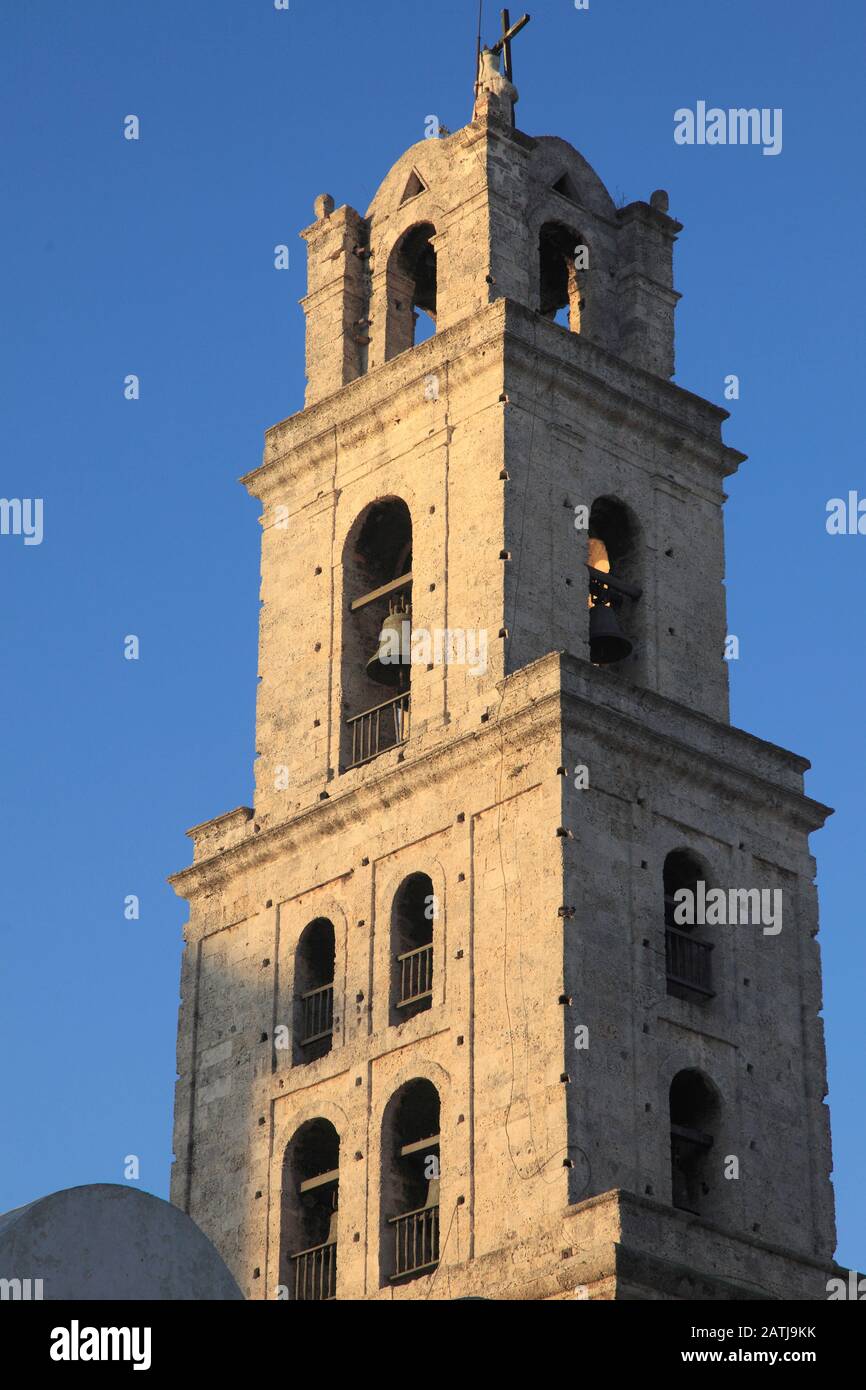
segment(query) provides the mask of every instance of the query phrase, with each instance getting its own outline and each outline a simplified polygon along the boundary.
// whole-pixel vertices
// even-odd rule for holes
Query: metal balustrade
[[[302,1021],[300,1045],[306,1046],[332,1035],[333,1029],[333,982],[301,994],[302,1012]]]
[[[294,1273],[294,1291],[293,1296],[296,1301],[328,1301],[336,1299],[336,1242],[329,1242],[291,1256]]]
[[[351,733],[351,752],[345,770],[359,766],[373,759],[382,753],[407,741],[409,734],[410,692],[405,691],[376,707],[347,719],[347,726]]]
[[[394,1225],[395,1241],[395,1259],[393,1280],[436,1268],[439,1258],[439,1205],[432,1205],[391,1218],[389,1224]]]
[[[397,956],[401,972],[399,997],[397,1003],[398,1009],[432,996],[433,962],[433,945],[429,943]]]
[[[707,997],[713,997],[711,959],[713,944],[702,941],[676,928],[666,927],[666,966],[668,983],[697,992]]]

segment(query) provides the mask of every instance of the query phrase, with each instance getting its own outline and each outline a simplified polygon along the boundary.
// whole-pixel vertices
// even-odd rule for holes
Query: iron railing
[[[336,1242],[329,1242],[291,1256],[294,1272],[294,1292],[293,1296],[296,1301],[329,1301],[336,1298]]]
[[[666,927],[666,966],[668,983],[692,990],[709,997],[715,995],[711,983],[711,955],[714,945],[697,939],[690,934],[671,927]]]
[[[395,1230],[395,1271],[392,1278],[396,1279],[435,1268],[439,1260],[439,1206],[434,1204],[389,1219]]]
[[[433,964],[433,947],[430,943],[396,956],[401,970],[399,997],[397,1003],[398,1008],[407,1006],[420,1000],[432,996]]]
[[[409,736],[410,692],[405,691],[376,707],[346,720],[351,736],[351,750],[345,770],[356,767],[405,742]]]
[[[329,1036],[333,1033],[333,982],[301,994],[302,1018],[300,1046],[306,1046]]]

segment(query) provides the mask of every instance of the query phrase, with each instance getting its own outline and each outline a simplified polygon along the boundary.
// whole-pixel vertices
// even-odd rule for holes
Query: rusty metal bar
[[[613,574],[599,570],[587,563],[591,585],[602,585],[618,594],[624,595],[636,601],[642,597],[642,589],[617,578]]]

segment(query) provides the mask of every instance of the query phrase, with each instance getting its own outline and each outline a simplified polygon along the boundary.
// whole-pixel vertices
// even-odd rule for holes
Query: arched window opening
[[[608,666],[625,660],[635,650],[636,620],[634,610],[642,591],[633,578],[637,555],[635,528],[625,507],[613,498],[600,498],[592,505],[588,529],[589,617],[590,660],[595,665]]]
[[[393,960],[391,1023],[400,1023],[431,1007],[433,994],[433,926],[436,913],[436,900],[431,879],[425,873],[416,873],[407,878],[396,893],[392,908],[391,936]]]
[[[699,1071],[688,1069],[680,1072],[674,1077],[670,1089],[671,1158],[672,1178],[672,1204],[679,1209],[698,1215],[706,1215],[713,1205],[715,1175],[712,1163],[711,1152],[719,1123],[720,1107],[716,1091]]]
[[[344,576],[350,607],[344,624],[342,659],[344,708],[346,715],[341,762],[344,771],[362,764],[408,739],[409,727],[411,652],[412,526],[408,506],[399,498],[389,498],[373,504],[355,526],[344,555]]]
[[[323,917],[312,922],[304,929],[298,944],[295,961],[294,1038],[293,1057],[295,1064],[312,1061],[328,1052],[332,1048],[335,951],[335,934],[333,924]]]
[[[389,259],[387,277],[388,313],[386,351],[385,356],[387,360],[415,346],[435,333],[437,308],[437,274],[436,253],[432,242],[437,232],[432,224],[423,223],[408,230],[394,248]]]
[[[540,283],[539,298],[541,315],[578,334],[586,306],[586,280],[589,263],[589,253],[583,237],[559,223],[548,223],[541,228],[539,248],[540,262]]]
[[[406,1281],[434,1271],[439,1258],[440,1107],[439,1095],[434,1085],[427,1080],[417,1079],[406,1084],[390,1099],[383,1118],[381,1178],[382,1231],[380,1245],[383,1284]]]
[[[336,1298],[339,1172],[339,1137],[333,1125],[325,1119],[315,1119],[306,1123],[298,1130],[287,1149],[283,1167],[282,1204],[282,1247],[284,1268],[281,1272],[281,1282],[286,1283],[290,1298],[300,1301],[327,1301]]]
[[[712,959],[713,943],[705,939],[705,931],[698,919],[703,899],[699,889],[700,882],[707,888],[706,872],[698,857],[687,850],[675,850],[668,854],[664,862],[663,873],[667,992],[677,997],[694,1000],[705,1000],[714,997],[712,982]]]

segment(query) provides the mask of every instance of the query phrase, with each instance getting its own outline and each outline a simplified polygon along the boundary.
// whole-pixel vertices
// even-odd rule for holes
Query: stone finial
[[[653,209],[663,213],[667,213],[669,209],[669,196],[666,190],[660,189],[654,191],[651,195],[650,200],[650,204]]]
[[[516,88],[500,71],[500,54],[484,47],[480,56],[473,120],[484,118],[499,120],[510,126],[512,122],[513,108],[520,96]]]
[[[322,220],[330,215],[334,211],[335,205],[335,199],[329,194],[323,193],[316,198],[314,204],[314,211],[317,220]]]

